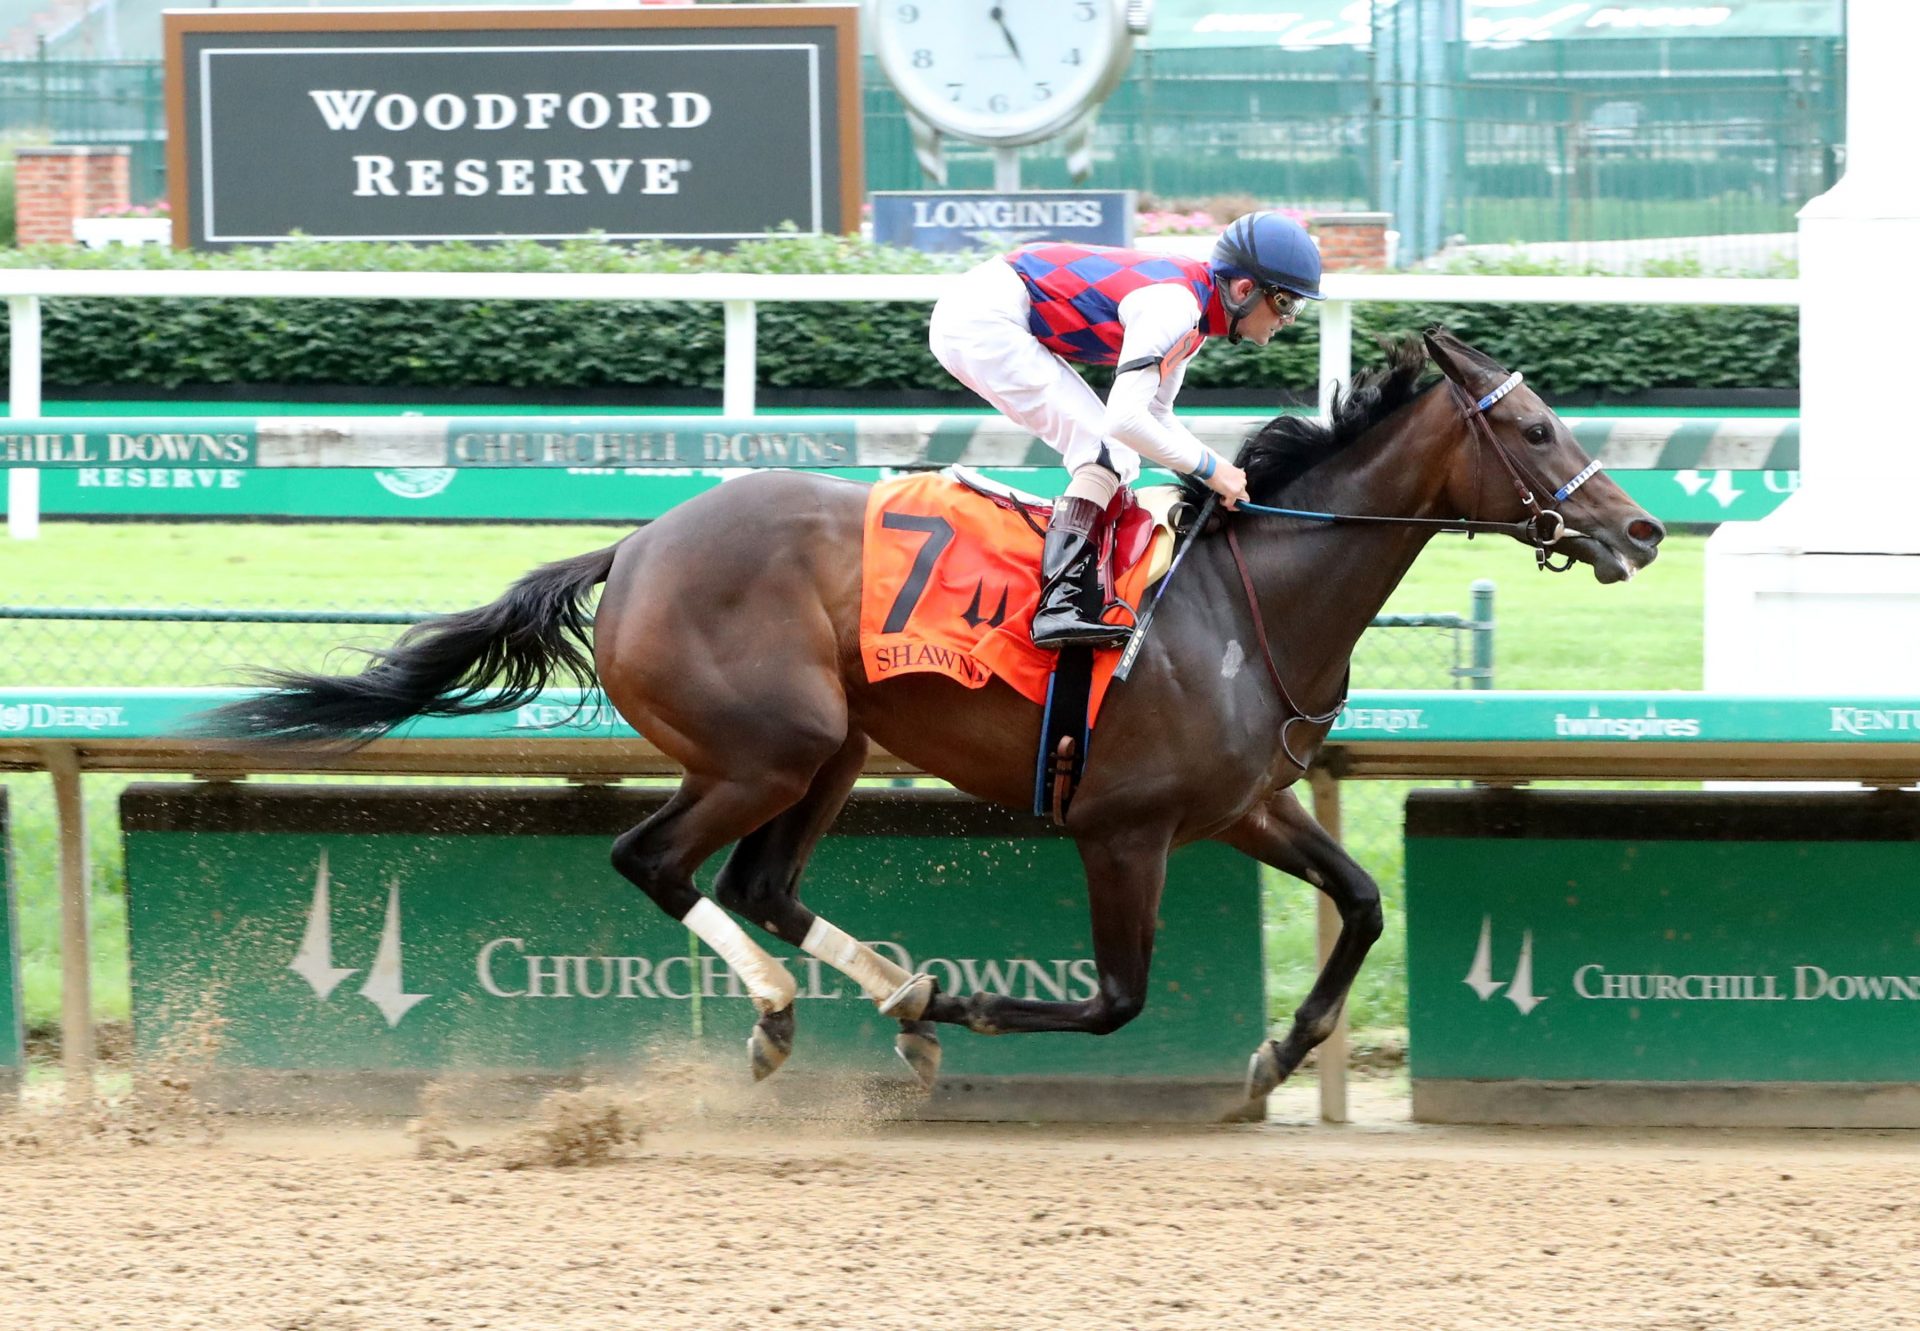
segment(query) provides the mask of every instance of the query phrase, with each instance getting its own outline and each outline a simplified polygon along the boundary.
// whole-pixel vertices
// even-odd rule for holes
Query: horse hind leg
[[[808,858],[843,807],[863,767],[869,746],[864,735],[855,734],[817,773],[803,798],[741,841],[723,867],[715,882],[715,898],[724,906],[852,979],[878,1007],[912,978],[902,968],[809,909],[798,900],[798,884]],[[927,1090],[937,1079],[941,1050],[932,1022],[902,1019],[895,1050]],[[790,1054],[793,1030],[790,1011],[762,1014],[751,1050],[756,1079],[774,1072]]]
[[[750,835],[806,795],[813,771],[773,766],[757,770],[751,777],[726,778],[690,773],[667,805],[648,820],[615,840],[612,864],[670,916],[683,922],[739,975],[761,1017],[756,1027],[755,1058],[771,1058],[770,1072],[786,1054],[761,1051],[792,1048],[792,1004],[798,987],[784,965],[754,942],[726,912],[696,889],[692,876],[699,866],[723,845]]]

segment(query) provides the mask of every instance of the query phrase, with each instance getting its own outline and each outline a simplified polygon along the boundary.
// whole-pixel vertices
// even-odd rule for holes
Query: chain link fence
[[[78,606],[23,600],[0,606],[0,687],[119,688],[238,686],[259,668],[356,672],[366,661],[366,651],[389,645],[405,626],[446,609],[402,609],[343,598],[325,606],[264,608],[214,605]],[[1363,689],[1491,687],[1493,666],[1493,587],[1477,582],[1468,613],[1382,616],[1355,654],[1353,687]],[[11,807],[14,884],[20,908],[26,1010],[30,1024],[43,1030],[55,1024],[59,1008],[57,842],[51,783],[42,773],[1,774]],[[132,780],[168,779],[90,773],[83,779],[93,892],[95,993],[99,1018],[113,1022],[126,1018],[124,866],[118,820],[119,795]],[[1276,1015],[1290,1011],[1311,981],[1314,956],[1312,891],[1294,880],[1273,874],[1267,887],[1267,934],[1272,1000]],[[1345,789],[1345,839],[1350,851],[1380,879],[1394,918],[1400,898],[1400,812],[1405,786],[1351,782]],[[1391,928],[1357,991],[1357,1025],[1404,1024],[1403,942]],[[449,778],[393,777],[256,777],[252,780],[448,783]],[[529,778],[470,778],[466,783],[528,784]]]

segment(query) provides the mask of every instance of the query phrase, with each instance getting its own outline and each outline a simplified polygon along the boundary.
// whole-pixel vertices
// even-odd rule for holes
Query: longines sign
[[[217,10],[165,14],[172,192],[176,244],[205,248],[284,242],[294,234],[345,240],[565,239],[599,231],[611,239],[729,242],[790,225],[805,233],[840,232],[857,225],[860,191],[858,54],[853,6],[758,5],[665,9]]]

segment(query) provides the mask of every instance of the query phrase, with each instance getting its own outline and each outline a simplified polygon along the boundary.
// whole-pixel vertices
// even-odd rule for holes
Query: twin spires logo
[[[983,625],[996,628],[1005,621],[1008,599],[1008,587],[1003,585],[1000,590],[998,605],[989,615],[982,611],[982,593],[984,589],[984,578],[977,585],[970,604],[960,617],[971,627],[978,628]]]
[[[356,973],[357,968],[339,968],[333,964],[331,932],[330,881],[327,854],[323,848],[318,861],[313,893],[303,938],[288,969],[305,979],[319,1000],[325,1003],[338,985]],[[390,1027],[394,1029],[413,1007],[432,995],[407,993],[402,976],[402,945],[398,880],[390,882],[384,927],[371,969],[358,993],[378,1007]]]
[[[1702,733],[1702,722],[1696,717],[1661,717],[1655,705],[1649,702],[1642,717],[1602,716],[1598,703],[1590,705],[1584,718],[1557,711],[1554,717],[1554,738],[1627,740],[1698,739]]]
[[[1525,1017],[1549,996],[1533,993],[1533,975],[1532,936],[1530,928],[1524,931],[1520,950],[1511,981],[1499,981],[1492,977],[1492,932],[1491,915],[1485,915],[1483,921],[1477,949],[1469,970],[1463,981],[1485,1002],[1504,987],[1508,998]]]

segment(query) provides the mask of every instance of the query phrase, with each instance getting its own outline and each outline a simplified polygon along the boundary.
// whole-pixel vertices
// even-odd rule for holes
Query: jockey
[[[1037,647],[1123,642],[1130,629],[1105,622],[1099,560],[1105,514],[1118,489],[1138,477],[1141,457],[1201,480],[1231,508],[1247,496],[1245,473],[1195,438],[1170,412],[1190,358],[1210,335],[1262,345],[1296,317],[1302,299],[1320,300],[1321,257],[1304,227],[1277,212],[1261,211],[1239,217],[1218,237],[1210,262],[1127,249],[1044,243],[1019,249],[978,266],[934,306],[928,334],[932,351],[946,369],[1006,416],[1060,452],[1072,477],[1048,524],[1042,558],[1043,590],[1031,629]],[[1116,366],[1114,383],[1104,404],[1068,362]]]

